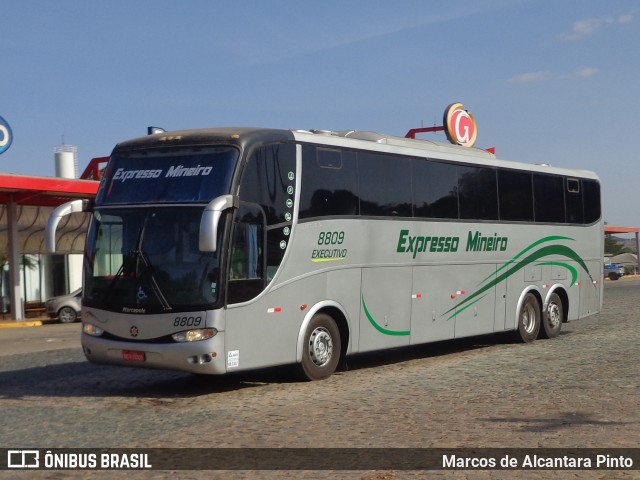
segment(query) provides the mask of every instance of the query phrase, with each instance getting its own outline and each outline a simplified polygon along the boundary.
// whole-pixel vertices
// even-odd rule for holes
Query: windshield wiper
[[[168,311],[173,309],[162,292],[158,284],[154,274],[155,270],[146,255],[142,250],[143,234],[147,223],[146,218],[143,225],[140,229],[136,243],[136,247],[133,253],[137,258],[141,260],[145,268],[145,272],[148,274],[151,284],[152,289],[156,297],[162,306],[163,310]]]
[[[155,271],[151,263],[148,259],[145,253],[139,248],[134,251],[134,253],[137,257],[142,260],[145,268],[145,272],[148,273],[151,284],[152,289],[158,300],[162,306],[163,310],[168,311],[173,309],[162,292],[158,284],[154,274]]]
[[[106,302],[112,295],[115,286],[123,275],[125,270],[125,264],[129,264],[136,259],[140,259],[144,267],[144,271],[148,274],[152,290],[165,311],[169,311],[173,309],[162,292],[158,284],[154,274],[155,271],[151,263],[141,248],[144,226],[139,230],[136,242],[135,250],[131,251],[126,254],[122,263],[108,287],[103,301]],[[137,265],[134,265],[135,271],[137,271]]]

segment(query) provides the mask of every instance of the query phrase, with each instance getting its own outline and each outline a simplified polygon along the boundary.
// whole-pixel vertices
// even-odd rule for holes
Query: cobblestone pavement
[[[1,446],[12,448],[100,447],[471,447],[636,448],[640,438],[640,327],[640,278],[606,283],[603,313],[565,325],[559,339],[537,341],[526,345],[510,343],[500,336],[481,337],[355,357],[349,361],[350,369],[321,382],[300,383],[288,380],[287,371],[279,369],[225,377],[199,378],[188,374],[90,365],[77,347],[0,357]],[[403,471],[311,472],[307,471],[257,472],[130,472],[128,478],[347,478],[371,480],[414,478],[469,478],[490,479],[515,478],[640,478],[640,471],[449,471],[419,472]],[[31,478],[111,478],[114,472],[29,472]],[[1,478],[21,478],[14,472],[0,472]]]

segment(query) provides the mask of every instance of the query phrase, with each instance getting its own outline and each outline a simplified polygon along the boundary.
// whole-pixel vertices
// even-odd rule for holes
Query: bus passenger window
[[[458,219],[458,193],[456,165],[424,159],[413,159],[412,187],[413,195],[413,209],[415,217],[430,218]]]
[[[302,182],[299,214],[300,218],[307,218],[329,216],[356,216],[359,212],[359,202],[357,188],[357,166],[354,152],[337,149],[315,147],[304,145],[303,149]]]
[[[498,220],[498,207],[497,190],[496,169],[483,167],[461,166],[458,169],[458,186],[460,215],[460,219]]]
[[[412,217],[411,181],[411,159],[403,157],[365,152],[358,152],[358,161],[359,185],[361,215],[366,216],[401,217]]]
[[[555,175],[537,174],[533,175],[534,185],[534,206],[535,222],[550,223],[565,223],[565,218],[564,198],[563,189],[563,178]]]
[[[499,211],[501,220],[514,221],[533,221],[533,197],[532,176],[531,172],[501,169],[498,173]]]

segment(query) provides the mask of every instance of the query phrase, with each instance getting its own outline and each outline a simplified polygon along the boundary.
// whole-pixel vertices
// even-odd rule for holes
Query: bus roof
[[[169,147],[188,147],[209,146],[217,144],[234,145],[244,149],[247,145],[289,141],[295,141],[347,148],[358,148],[368,150],[445,160],[470,164],[501,166],[506,168],[546,173],[578,176],[588,178],[599,179],[594,172],[583,170],[554,167],[545,163],[533,164],[497,159],[495,155],[485,150],[460,146],[448,143],[419,139],[413,139],[367,131],[350,130],[342,131],[316,130],[290,130],[253,127],[226,127],[175,131],[158,133],[121,142],[114,148],[114,153],[142,149],[163,149]]]
[[[324,144],[352,148],[356,148],[430,158],[469,164],[486,165],[545,173],[566,175],[597,179],[597,175],[592,171],[551,166],[547,163],[533,164],[507,160],[498,160],[494,154],[482,149],[420,139],[413,139],[388,135],[367,131],[356,131],[294,130],[293,134],[298,141]]]
[[[222,128],[198,129],[162,132],[121,142],[115,147],[114,152],[144,149],[162,149],[168,147],[188,147],[209,146],[217,144],[245,146],[256,143],[269,143],[283,141],[293,141],[294,137],[290,130],[273,129],[249,127],[226,127]]]

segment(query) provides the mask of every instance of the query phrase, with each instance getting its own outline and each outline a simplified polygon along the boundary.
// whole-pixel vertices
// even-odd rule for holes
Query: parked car
[[[47,315],[51,318],[58,317],[62,323],[73,323],[80,316],[81,306],[82,288],[70,293],[70,294],[50,298],[46,301],[45,305],[47,309]]]
[[[614,264],[604,264],[604,273],[605,277],[607,277],[612,280],[617,280],[626,273],[622,265]]]

